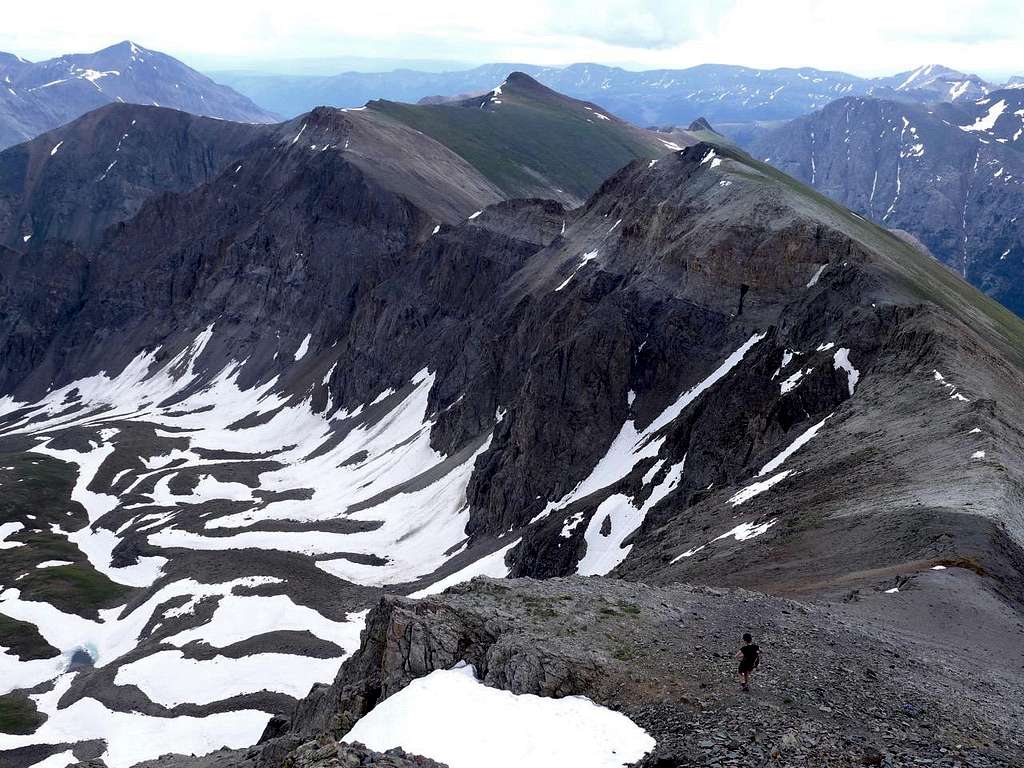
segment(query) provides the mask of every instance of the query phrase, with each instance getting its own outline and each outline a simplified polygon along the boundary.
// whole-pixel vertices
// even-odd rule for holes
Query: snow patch
[[[746,522],[737,526],[707,543],[685,552],[675,557],[669,564],[674,564],[685,558],[691,557],[698,552],[703,550],[709,545],[727,538],[733,538],[740,543],[763,534],[777,522],[777,518],[773,518],[763,523]]]
[[[424,588],[410,594],[409,597],[417,599],[440,593],[452,586],[466,582],[478,576],[486,576],[496,578],[506,578],[509,574],[509,569],[505,562],[506,555],[521,542],[520,538],[494,552],[479,559],[450,575]]]
[[[649,511],[677,487],[682,478],[685,461],[685,455],[683,460],[670,468],[662,482],[653,489],[642,505],[638,506],[624,494],[613,494],[603,501],[593,514],[584,535],[587,547],[586,552],[576,568],[579,575],[605,575],[622,562],[632,549],[632,545],[624,546],[623,541],[640,527]],[[606,517],[611,522],[608,534],[601,533]]]
[[[262,634],[278,631],[307,631],[317,637],[337,645],[349,655],[359,647],[359,638],[365,622],[366,612],[348,614],[345,621],[332,621],[310,607],[295,604],[289,596],[281,594],[267,596],[259,595],[237,595],[229,592],[220,598],[212,617],[204,624],[185,630],[165,639],[166,644],[182,647],[193,641],[200,641],[216,648],[222,648]],[[189,612],[195,608],[193,602],[181,607]],[[168,611],[163,615],[170,617],[177,614]]]
[[[580,262],[574,270],[555,290],[557,292],[563,290],[576,275],[579,271],[591,261],[597,258],[598,254],[598,250],[596,250],[585,253],[582,257]]]
[[[14,522],[0,523],[0,549],[9,549],[24,546],[24,542],[12,541],[7,541],[8,537],[21,530],[25,527],[23,523],[15,521]]]
[[[820,266],[815,272],[809,281],[806,285],[806,288],[810,288],[815,286],[818,282],[824,270],[828,267],[828,263],[827,263]]]
[[[969,402],[971,401],[959,392],[958,387],[945,379],[945,376],[936,369],[933,369],[933,376],[935,381],[950,392],[949,398],[957,400],[961,402]]]
[[[806,370],[800,369],[783,381],[780,385],[780,393],[783,395],[787,394],[798,386],[803,377],[810,374],[813,370],[813,368],[807,368]]]
[[[786,470],[765,480],[752,483],[742,489],[731,497],[728,502],[735,506],[739,506],[754,497],[768,490],[784,480],[793,472],[790,470]]]
[[[145,715],[135,712],[119,712],[110,710],[96,699],[85,697],[62,709],[57,708],[58,701],[70,687],[76,675],[71,673],[59,677],[52,690],[31,696],[39,710],[49,717],[34,733],[26,735],[0,734],[0,751],[36,744],[61,744],[102,738],[107,744],[103,759],[108,768],[129,768],[137,763],[153,759],[169,753],[204,755],[226,746],[230,748],[246,748],[258,740],[271,715],[257,710],[243,710],[200,717],[185,716],[163,717]]]
[[[484,685],[476,680],[474,667],[462,664],[450,670],[435,670],[387,698],[356,723],[343,741],[360,742],[380,752],[396,747],[442,762],[453,768],[523,768],[563,768],[568,765],[590,768],[620,768],[639,760],[656,746],[654,739],[624,715],[599,706],[584,697],[570,696],[556,699],[528,694],[518,695]]]
[[[849,394],[852,397],[860,377],[860,373],[852,364],[849,359],[849,349],[844,347],[837,350],[834,356],[833,363],[834,370],[844,370],[847,374]]]
[[[817,435],[818,431],[823,427],[827,420],[835,414],[830,414],[808,429],[799,436],[788,446],[774,458],[764,465],[758,473],[759,477],[774,471],[780,467],[785,461],[804,445]]]
[[[114,678],[114,685],[135,685],[154,702],[169,708],[185,703],[206,704],[262,690],[279,692],[297,699],[304,697],[313,685],[333,680],[342,660],[338,658],[317,658],[281,653],[260,653],[234,658],[218,656],[208,660],[189,659],[179,650],[161,650],[120,667]]]
[[[985,114],[977,118],[974,123],[968,126],[959,126],[962,131],[969,132],[989,131],[993,128],[996,122],[1006,109],[1007,105],[1005,100],[1002,99],[991,105]]]
[[[294,360],[299,361],[307,354],[311,339],[311,332],[304,337],[297,350],[294,352]]]

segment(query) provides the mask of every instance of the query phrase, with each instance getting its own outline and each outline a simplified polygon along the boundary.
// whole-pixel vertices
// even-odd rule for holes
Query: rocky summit
[[[275,767],[483,765],[636,766],[862,765],[1011,766],[1020,764],[1024,651],[1024,322],[911,242],[727,142],[704,121],[685,131],[646,131],[514,73],[483,95],[438,104],[319,108],[284,123],[260,127],[191,117],[150,106],[112,105],[0,155],[0,671],[0,765]],[[738,687],[736,655],[747,631],[762,650],[749,692]]]

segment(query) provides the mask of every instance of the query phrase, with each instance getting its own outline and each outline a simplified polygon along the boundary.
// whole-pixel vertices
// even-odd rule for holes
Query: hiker
[[[736,654],[735,657],[740,660],[738,671],[742,682],[742,691],[749,691],[749,676],[759,665],[760,659],[759,646],[754,643],[750,633],[744,633],[742,637],[744,644]]]

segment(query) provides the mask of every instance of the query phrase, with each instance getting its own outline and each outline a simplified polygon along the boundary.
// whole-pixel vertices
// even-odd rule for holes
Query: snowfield
[[[159,651],[136,661],[120,666],[115,677],[115,685],[136,685],[153,701],[169,708],[185,703],[211,703],[244,694],[265,690],[280,692],[298,699],[306,695],[315,683],[326,683],[333,680],[342,658],[311,658],[291,654],[273,653],[255,654],[238,658],[216,657],[206,661],[185,658],[181,651]]]
[[[236,748],[247,747],[257,741],[269,718],[269,714],[254,710],[243,710],[204,717],[155,717],[133,712],[114,712],[93,698],[82,698],[62,709],[57,709],[57,703],[70,687],[76,674],[70,673],[58,678],[49,692],[31,696],[39,710],[49,717],[36,733],[24,736],[0,734],[0,751],[40,743],[59,744],[94,739],[104,739],[108,744],[102,758],[109,768],[127,768],[139,762],[154,759],[166,753],[205,754],[225,746]],[[53,768],[62,768],[56,761]]]
[[[353,584],[372,587],[409,582],[434,573],[463,546],[469,515],[465,492],[476,459],[490,444],[487,435],[458,455],[446,456],[431,448],[428,396],[435,377],[424,369],[399,391],[388,388],[364,406],[326,416],[304,400],[280,394],[277,378],[249,388],[238,385],[241,363],[203,374],[198,362],[215,332],[212,324],[170,360],[158,364],[158,349],[140,354],[117,375],[99,374],[53,390],[35,404],[0,398],[0,434],[26,436],[37,441],[32,451],[73,468],[71,498],[85,509],[88,525],[70,532],[63,523],[39,525],[46,533],[65,538],[86,556],[88,564],[41,558],[32,570],[68,565],[94,569],[116,583],[146,591],[127,606],[104,608],[90,619],[26,597],[15,587],[0,592],[0,614],[35,625],[43,639],[61,653],[52,659],[24,660],[0,647],[2,691],[42,687],[36,703],[50,718],[34,735],[0,737],[0,748],[101,738],[107,740],[106,762],[114,768],[173,751],[201,754],[224,745],[247,746],[256,741],[271,713],[249,709],[198,717],[157,717],[113,710],[91,698],[78,698],[58,711],[57,703],[79,673],[65,673],[73,653],[85,651],[97,667],[113,667],[113,684],[135,686],[154,703],[169,708],[184,704],[202,705],[265,691],[301,699],[313,684],[332,681],[343,659],[358,648],[367,611],[350,612],[342,621],[299,602],[281,578],[260,575],[196,579],[167,576],[169,557],[141,553],[133,563],[114,565],[114,550],[126,536],[136,536],[151,546],[201,552],[250,549],[313,555],[320,571]],[[507,576],[504,557],[519,539],[420,590],[429,595],[477,575]],[[314,657],[275,650],[268,638],[281,631],[306,634],[337,649]],[[0,548],[23,547],[24,522],[0,525]],[[234,644],[259,640],[265,644],[241,657],[216,653]],[[288,355],[305,364],[314,345],[310,333]],[[70,447],[60,437],[72,428],[88,438]],[[151,434],[143,445],[128,440],[142,426]],[[195,659],[194,643],[214,651]],[[119,461],[129,466],[104,474],[104,467]],[[230,480],[223,472],[241,468]]]
[[[452,768],[604,768],[620,768],[637,761],[655,747],[654,739],[628,718],[581,697],[547,698],[528,694],[520,695],[488,687],[477,681],[472,665],[461,664],[450,670],[438,670],[411,682],[408,686],[383,701],[359,721],[342,740],[362,743],[380,752],[395,747],[445,763]]]

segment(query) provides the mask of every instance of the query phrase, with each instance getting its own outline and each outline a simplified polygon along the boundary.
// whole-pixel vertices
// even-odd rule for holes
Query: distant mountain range
[[[685,125],[702,116],[716,123],[785,120],[800,116],[845,96],[878,95],[913,101],[969,101],[982,97],[994,87],[978,77],[938,65],[925,65],[915,70],[880,78],[862,78],[846,73],[807,68],[762,70],[730,65],[707,64],[684,69],[666,69],[637,72],[615,67],[583,63],[560,67],[499,63],[458,71],[437,73],[405,69],[388,72],[349,72],[331,76],[305,76],[223,72],[215,76],[268,109],[286,115],[300,114],[318,105],[354,107],[376,98],[412,102],[431,97],[479,94],[494,87],[509,71],[520,70],[563,94],[593,102],[627,120],[643,126],[672,124]]]
[[[926,106],[886,99],[845,98],[775,129],[757,132],[744,143],[755,155],[863,215],[889,227],[912,232],[936,257],[1019,314],[1024,314],[1024,130],[1024,88],[1005,88],[973,101]]]
[[[219,84],[168,55],[143,48],[128,40],[93,53],[68,55],[33,63],[12,54],[0,52],[0,148],[32,138],[108,103],[119,102],[168,107],[200,115],[241,122],[258,123],[274,121],[277,117],[228,87]]]

